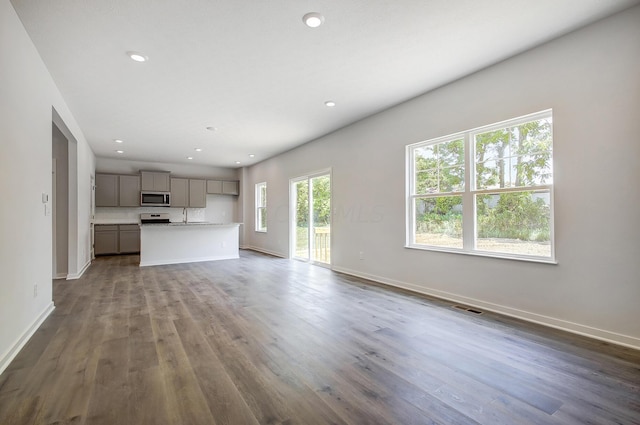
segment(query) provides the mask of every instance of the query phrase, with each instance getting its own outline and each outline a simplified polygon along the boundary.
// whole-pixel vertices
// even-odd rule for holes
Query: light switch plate
[[[47,193],[42,193],[42,203],[46,203],[48,202],[49,198]]]

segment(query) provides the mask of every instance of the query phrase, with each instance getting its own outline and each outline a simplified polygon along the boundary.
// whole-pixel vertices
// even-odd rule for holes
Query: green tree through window
[[[418,247],[427,246],[475,251],[484,251],[523,256],[552,258],[552,214],[551,193],[553,181],[552,162],[552,123],[551,110],[462,133],[409,146],[411,183],[408,209],[411,222],[408,245]]]

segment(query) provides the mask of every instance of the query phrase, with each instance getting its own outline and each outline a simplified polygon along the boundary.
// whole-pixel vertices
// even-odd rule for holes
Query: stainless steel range
[[[143,224],[159,224],[170,223],[169,213],[141,213],[140,216],[140,222]]]

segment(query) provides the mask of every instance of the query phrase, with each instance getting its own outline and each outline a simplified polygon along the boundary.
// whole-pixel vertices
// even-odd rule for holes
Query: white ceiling
[[[459,78],[584,25],[638,3],[638,0],[215,0],[11,0],[15,8],[96,155],[157,162],[192,163],[229,167],[254,163],[314,139],[353,122]],[[302,15],[313,10],[325,15],[325,24],[312,30],[303,24]],[[150,57],[147,63],[134,63],[124,52],[139,51]],[[328,109],[323,103],[333,99],[338,105]],[[206,131],[207,126],[218,127],[216,132]],[[117,138],[125,140],[120,146],[112,141]]]

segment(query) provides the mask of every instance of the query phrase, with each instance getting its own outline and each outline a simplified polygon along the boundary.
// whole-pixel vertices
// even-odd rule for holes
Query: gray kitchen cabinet
[[[206,184],[207,194],[223,194],[222,190],[223,182],[218,180],[207,180]]]
[[[237,181],[223,181],[222,186],[222,194],[238,195],[239,193],[239,182]]]
[[[106,225],[96,224],[94,227],[94,251],[95,255],[110,255],[117,254],[140,253],[140,230],[138,224],[112,224]]]
[[[140,205],[141,177],[138,175],[119,175],[119,207],[139,207]]]
[[[206,194],[216,194],[239,195],[239,182],[237,181],[206,180]]]
[[[189,207],[189,180],[185,178],[171,178],[170,203],[171,207]]]
[[[171,178],[171,207],[181,207],[202,208],[206,207],[206,180],[202,179]]]
[[[141,191],[162,192],[170,192],[170,176],[169,172],[161,172],[141,171]]]
[[[119,190],[119,183],[118,175],[108,174],[96,174],[95,179],[95,207],[117,207],[119,202],[118,196]]]
[[[140,252],[140,227],[136,224],[132,224],[122,225],[117,226],[119,227],[119,246],[118,253],[136,253]]]
[[[94,251],[95,255],[118,254],[118,225],[94,225]]]
[[[196,208],[206,208],[206,180],[194,179],[189,179],[189,207]]]

